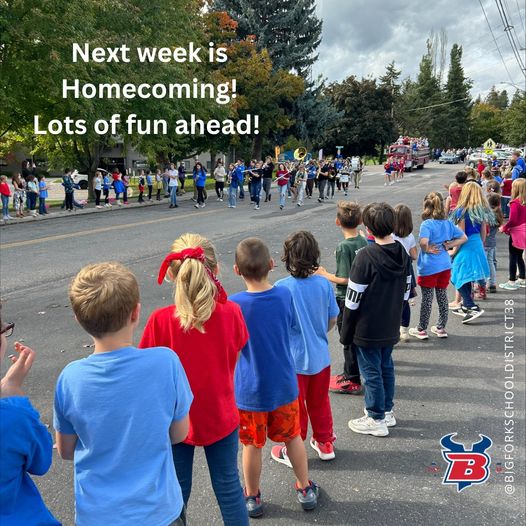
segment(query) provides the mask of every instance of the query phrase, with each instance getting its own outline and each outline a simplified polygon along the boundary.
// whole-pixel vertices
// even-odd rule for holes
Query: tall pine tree
[[[472,84],[471,80],[464,75],[464,70],[461,63],[462,57],[462,47],[455,43],[451,50],[448,76],[444,91],[444,102],[448,102],[448,105],[442,107],[442,114],[447,125],[447,139],[444,145],[450,147],[460,147],[468,145],[469,141],[470,120],[471,104],[472,106],[470,91]]]
[[[259,50],[267,49],[273,64],[274,69],[294,70],[305,79],[309,75],[311,65],[318,59],[315,52],[321,41],[322,23],[316,16],[316,5],[315,0],[216,0],[213,5],[215,10],[224,10],[239,24],[238,29],[240,36],[245,37],[253,34],[256,38],[256,45]]]

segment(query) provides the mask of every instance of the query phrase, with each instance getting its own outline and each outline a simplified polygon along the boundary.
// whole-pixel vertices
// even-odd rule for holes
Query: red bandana
[[[195,259],[199,261],[203,264],[208,275],[216,285],[217,291],[217,301],[224,304],[227,300],[227,295],[223,287],[213,272],[208,267],[206,264],[206,258],[202,247],[196,247],[194,248],[187,248],[180,252],[168,254],[165,258],[161,265],[158,276],[158,284],[161,285],[172,262],[175,261],[183,261],[187,259]]]

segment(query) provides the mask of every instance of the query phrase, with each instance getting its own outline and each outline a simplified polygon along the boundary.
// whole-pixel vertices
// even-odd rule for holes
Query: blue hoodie
[[[205,187],[207,174],[205,168],[204,167],[197,171],[194,167],[193,175],[193,179],[194,177],[196,187],[202,188]]]
[[[40,422],[38,413],[32,406],[28,398],[16,396],[0,399],[0,436],[2,437],[0,449],[0,522],[1,526],[25,526],[29,525],[50,526],[60,526],[60,522],[57,521],[46,507],[30,475],[43,475],[49,470],[52,460],[52,438],[45,426]]]

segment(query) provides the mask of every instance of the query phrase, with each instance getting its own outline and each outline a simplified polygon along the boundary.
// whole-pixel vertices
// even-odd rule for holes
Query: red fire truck
[[[429,162],[430,155],[430,151],[429,147],[418,146],[417,144],[402,144],[394,143],[388,149],[388,156],[395,158],[398,162],[401,158],[405,158],[405,171],[411,172],[413,168],[417,168],[422,169],[427,162]]]

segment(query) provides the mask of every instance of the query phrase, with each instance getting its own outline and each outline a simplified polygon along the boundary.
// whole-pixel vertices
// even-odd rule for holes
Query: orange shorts
[[[296,400],[288,404],[281,406],[270,412],[259,412],[239,410],[240,420],[239,434],[241,443],[245,445],[251,445],[261,449],[264,445],[267,437],[274,442],[286,443],[300,435],[300,425],[299,402]]]

